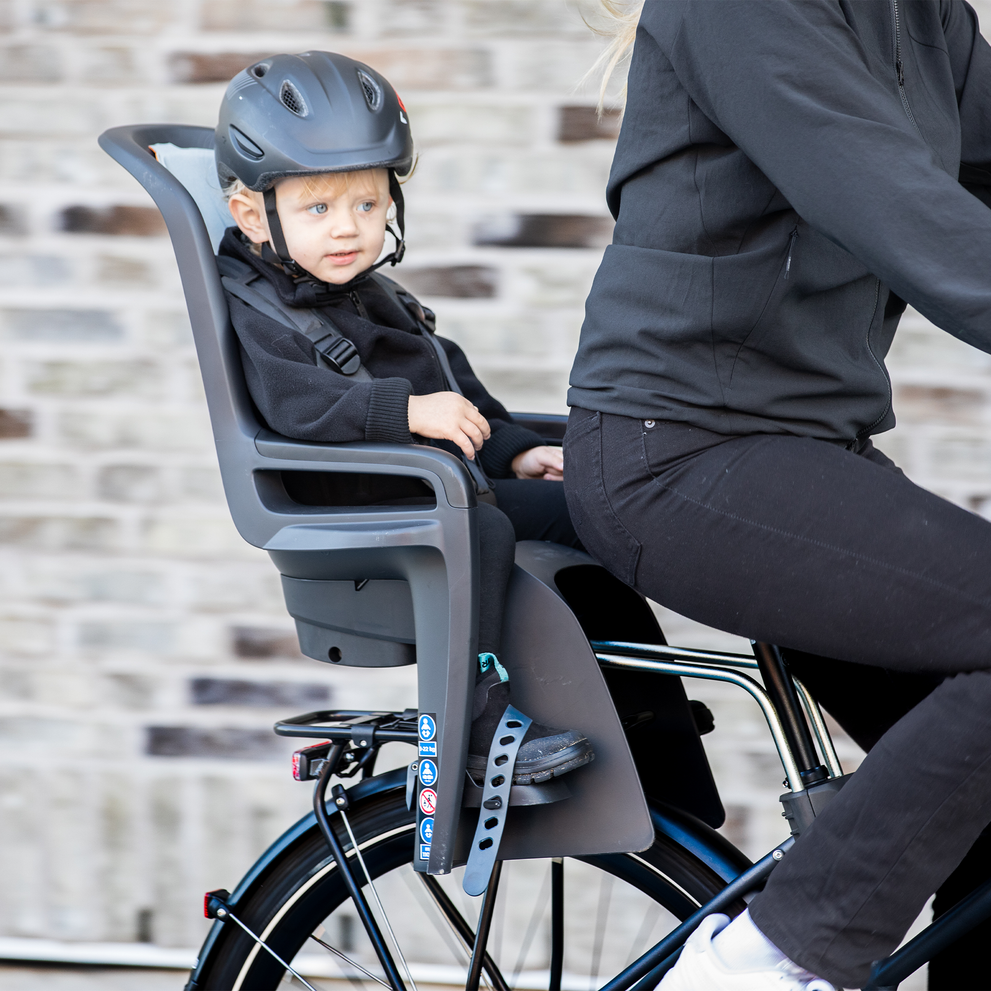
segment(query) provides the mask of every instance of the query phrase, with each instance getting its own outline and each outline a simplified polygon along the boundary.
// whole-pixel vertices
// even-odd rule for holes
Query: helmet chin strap
[[[289,254],[277,208],[276,188],[274,184],[263,192],[264,201],[272,245],[279,260],[287,272],[295,276],[304,274],[304,270],[293,260]]]
[[[272,246],[275,254],[287,273],[299,279],[323,285],[321,280],[317,279],[296,263],[289,253],[278,212],[275,184],[264,191],[263,195]],[[396,216],[395,221],[398,232],[389,224],[386,228],[396,241],[394,251],[358,275],[359,279],[387,263],[394,267],[403,260],[405,249],[404,200],[402,190],[394,169],[389,168],[388,172],[389,176],[389,191],[396,208]],[[268,253],[266,244],[263,248],[263,257]]]

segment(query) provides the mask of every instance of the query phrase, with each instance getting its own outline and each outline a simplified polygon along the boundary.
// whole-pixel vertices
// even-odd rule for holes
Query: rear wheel
[[[562,990],[590,991],[615,975],[721,889],[724,883],[710,868],[668,838],[660,835],[646,852],[565,859],[561,868],[550,861],[519,861],[504,863],[487,951],[499,973],[482,972],[482,987],[549,988],[551,949],[554,937],[552,890],[556,873],[559,906],[563,909],[557,932],[564,942]],[[426,877],[411,870],[415,825],[401,789],[353,803],[349,813],[352,829],[416,984],[464,986],[470,953],[450,906],[474,932],[481,899],[466,896],[461,887],[463,868],[443,877]],[[323,837],[315,830],[277,863],[257,891],[237,907],[236,916],[316,988],[328,987],[329,979],[344,979],[371,989],[380,987],[369,975],[383,975]],[[201,973],[198,987],[212,991],[275,989],[284,979],[298,985],[275,959],[228,920]],[[347,851],[351,848],[337,815],[331,819]],[[353,862],[354,877],[365,882],[360,866]],[[346,960],[325,948],[328,944],[344,954]]]

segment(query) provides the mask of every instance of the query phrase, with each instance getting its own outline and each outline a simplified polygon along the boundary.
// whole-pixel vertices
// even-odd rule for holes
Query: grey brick
[[[32,435],[34,418],[31,410],[0,409],[0,439],[21,439]]]
[[[1,515],[0,520],[0,545],[51,551],[102,551],[118,549],[121,539],[119,524],[115,519],[103,517],[71,516],[27,516]]]
[[[70,465],[23,462],[0,463],[0,496],[10,498],[66,498],[78,491],[79,481],[77,470]]]
[[[103,255],[97,261],[97,278],[99,282],[109,285],[122,286],[136,285],[145,286],[153,285],[155,280],[152,270],[146,262],[135,259]]]
[[[78,233],[140,237],[159,236],[166,233],[165,223],[158,210],[153,208],[125,205],[116,205],[100,208],[85,206],[70,206],[61,211],[59,218],[59,229],[69,233]]]
[[[0,235],[18,235],[26,233],[26,225],[23,210],[15,206],[7,204],[0,204]]]
[[[339,22],[349,23],[350,4],[340,2],[328,4],[322,0],[290,0],[276,5],[266,0],[204,0],[201,9],[201,25],[206,30],[242,31],[339,29]]]
[[[252,52],[175,52],[169,56],[169,70],[172,81],[181,84],[226,82],[243,69],[271,54],[270,50]]]
[[[224,494],[219,468],[184,468],[179,473],[179,494],[181,498],[215,504],[223,504]]]
[[[539,33],[549,34],[556,39],[565,34],[574,34],[584,41],[589,31],[578,12],[570,5],[529,0],[471,0],[465,4],[467,26],[473,33],[486,35],[531,37]]]
[[[3,314],[3,332],[6,339],[39,342],[72,343],[117,341],[123,336],[123,330],[111,312],[104,310],[34,309],[8,309]]]
[[[58,51],[50,46],[40,45],[11,45],[0,48],[0,82],[17,84],[34,83],[51,83],[61,81],[63,77],[63,69]]]
[[[132,34],[149,35],[157,33],[167,26],[174,17],[174,4],[149,3],[145,0],[46,0],[35,5],[41,15],[40,22],[61,29],[67,29],[79,34]]]
[[[175,624],[169,622],[149,621],[109,621],[105,622],[83,622],[79,624],[78,640],[81,647],[88,650],[138,652],[153,654],[167,654],[174,651],[177,639]]]
[[[47,286],[65,284],[70,278],[70,268],[65,259],[57,256],[41,256],[21,254],[5,254],[0,257],[0,286],[21,287],[29,285]],[[2,231],[3,219],[0,215],[0,233],[12,233]]]
[[[325,684],[281,681],[253,681],[241,679],[207,678],[194,678],[189,684],[191,702],[196,705],[232,705],[265,708],[278,707],[309,707],[328,704],[330,698],[330,688]]]
[[[234,652],[236,656],[248,659],[297,658],[302,656],[295,633],[280,629],[257,627],[236,626],[231,629]]]
[[[151,756],[249,760],[276,760],[282,757],[284,749],[279,740],[270,730],[259,730],[236,727],[207,728],[194,726],[148,726],[146,732],[145,752]]]
[[[50,622],[39,618],[23,616],[0,616],[0,652],[16,655],[40,655],[50,652],[54,645],[54,625]]]
[[[103,361],[52,361],[39,363],[30,367],[27,377],[28,387],[33,393],[72,396],[140,396],[145,399],[156,398],[161,394],[161,371],[158,365],[150,361]]]
[[[149,60],[143,57],[140,49],[127,47],[97,46],[86,47],[78,51],[80,77],[83,81],[103,84],[112,83],[120,84],[146,81],[148,74],[147,67]]]
[[[559,214],[515,214],[483,221],[475,226],[474,244],[486,246],[543,248],[594,248],[607,246],[612,234],[613,222],[611,218],[598,216]]]
[[[987,393],[979,389],[967,389],[942,386],[927,386],[915,384],[902,384],[895,389],[896,408],[900,419],[912,419],[925,421],[980,424],[986,420],[989,406]]]
[[[402,274],[403,285],[413,293],[417,295],[460,298],[492,298],[497,295],[498,285],[498,271],[490,266],[472,265],[456,265],[405,269]]]
[[[595,106],[574,105],[560,107],[558,113],[558,123],[557,140],[568,143],[594,140],[603,140],[614,141],[618,136],[621,116],[619,110],[607,109],[600,115]]]
[[[100,469],[97,476],[97,490],[100,497],[108,500],[122,502],[152,503],[161,502],[164,496],[162,472],[154,467],[139,465],[111,465]]]
[[[490,52],[483,48],[470,48],[452,47],[421,49],[410,47],[382,49],[356,50],[348,47],[347,55],[370,65],[382,73],[401,94],[409,90],[476,90],[491,87],[495,83]],[[410,114],[416,128],[419,120],[417,113]]]

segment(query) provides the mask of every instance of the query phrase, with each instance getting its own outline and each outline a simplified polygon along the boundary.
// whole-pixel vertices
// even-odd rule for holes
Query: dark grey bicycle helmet
[[[396,248],[385,260],[397,265],[404,252],[404,202],[397,176],[410,172],[414,149],[405,107],[390,83],[371,67],[339,54],[314,50],[306,53],[273,55],[246,68],[231,80],[222,103],[214,142],[218,175],[223,186],[238,178],[251,190],[263,192],[273,243],[280,261],[291,271],[300,272],[289,255],[276,208],[274,186],[278,178],[381,167],[389,170],[390,193],[396,205]]]

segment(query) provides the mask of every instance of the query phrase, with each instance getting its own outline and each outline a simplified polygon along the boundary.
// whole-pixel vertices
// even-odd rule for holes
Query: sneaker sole
[[[512,784],[517,785],[527,785],[544,783],[589,763],[594,760],[595,754],[590,742],[584,740],[538,761],[527,762],[522,766],[518,763],[514,769]],[[485,763],[479,758],[468,757],[467,769],[472,776],[481,780],[485,771]]]

